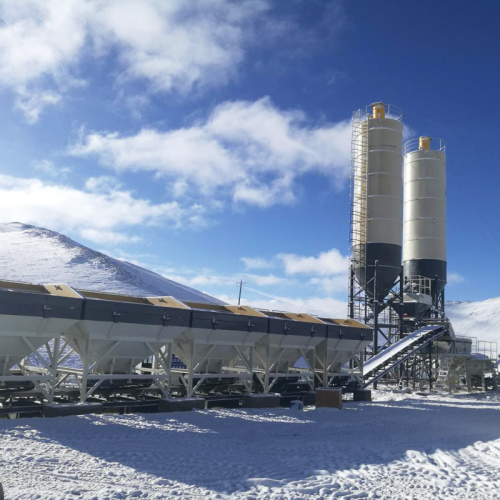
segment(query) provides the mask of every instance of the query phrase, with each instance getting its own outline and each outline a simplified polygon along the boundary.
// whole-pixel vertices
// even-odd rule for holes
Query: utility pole
[[[239,287],[239,292],[238,305],[239,307],[241,300],[242,288],[244,284],[246,284],[246,282],[244,283],[241,279],[238,285]]]

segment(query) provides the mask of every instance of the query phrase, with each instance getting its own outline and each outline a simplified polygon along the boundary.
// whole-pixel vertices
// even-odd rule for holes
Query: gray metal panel
[[[93,321],[127,323],[148,325],[189,327],[191,310],[178,308],[166,308],[143,304],[137,304],[122,302],[106,301],[95,299],[86,299],[84,311],[82,319]]]
[[[63,319],[80,319],[83,299],[72,298],[33,293],[0,290],[0,314],[36,317],[58,318]]]
[[[226,330],[267,332],[267,318],[234,314],[230,313],[212,311],[198,310],[192,310],[192,328],[213,329]]]
[[[269,333],[274,334],[281,334],[298,336],[311,337],[313,336],[326,337],[326,325],[315,323],[296,321],[289,319],[269,318]]]
[[[360,340],[373,341],[373,329],[339,326],[341,325],[336,326],[328,325],[328,338],[340,339],[351,340]]]

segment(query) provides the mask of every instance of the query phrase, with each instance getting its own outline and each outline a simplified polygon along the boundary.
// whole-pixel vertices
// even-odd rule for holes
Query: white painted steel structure
[[[82,300],[78,294],[65,285],[33,285],[2,281],[0,285],[0,389],[17,384],[26,388],[31,382],[49,403],[54,397],[54,381],[57,363],[60,353],[58,344],[62,334],[79,320]],[[20,304],[16,299],[19,291],[28,299]],[[42,356],[38,350],[45,345],[48,356]],[[38,366],[29,363],[30,356],[33,360]]]
[[[105,381],[142,382],[152,381],[165,397],[169,397],[169,383],[171,375],[172,349],[172,341],[189,327],[189,307],[171,297],[155,297],[143,298],[86,291],[79,291],[85,299],[85,306],[81,320],[64,333],[64,338],[68,344],[79,356],[83,365],[82,369],[61,366],[57,369],[60,376],[57,387],[75,378],[80,388],[80,403],[84,401],[98,390]],[[151,369],[143,370],[142,362],[151,356],[155,359]]]
[[[350,375],[362,383],[363,369],[363,351],[370,345],[373,340],[371,328],[363,324],[351,319],[345,320],[340,320],[321,318],[326,324],[334,324],[340,326],[338,333],[328,336],[324,341],[320,343],[316,349],[316,372],[324,387],[334,384],[336,378],[343,377]],[[350,331],[351,326],[360,329],[361,333],[353,336]],[[354,362],[352,368],[345,368],[350,361]]]
[[[269,333],[261,338],[255,347],[254,368],[258,378],[262,384],[264,393],[269,393],[280,378],[287,378],[299,374],[307,380],[311,389],[314,390],[315,365],[316,361],[315,349],[320,343],[324,342],[326,329],[324,321],[304,313],[300,314],[285,312],[267,311],[261,310],[262,313],[270,318],[270,324]],[[302,357],[306,365],[305,369],[299,370],[294,366]]]
[[[184,386],[188,397],[192,396],[203,383],[209,379],[240,379],[250,393],[252,389],[255,344],[266,335],[267,317],[249,306],[220,306],[186,302],[193,310],[193,314],[190,327],[177,336],[173,344],[173,353],[188,367],[185,372],[173,370],[173,384],[180,383]]]

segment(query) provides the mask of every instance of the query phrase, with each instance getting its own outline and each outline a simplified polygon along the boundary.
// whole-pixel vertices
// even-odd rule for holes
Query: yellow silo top
[[[373,118],[381,119],[385,118],[385,105],[382,103],[375,103],[377,104],[373,104]]]
[[[421,150],[428,151],[430,150],[430,146],[431,138],[427,136],[421,136],[419,139],[419,149]]]

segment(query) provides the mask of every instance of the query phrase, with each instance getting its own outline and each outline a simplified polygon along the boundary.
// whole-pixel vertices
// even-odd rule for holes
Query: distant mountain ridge
[[[180,299],[207,303],[222,304],[219,300],[201,292],[163,277],[156,273],[125,261],[118,260],[84,246],[59,233],[40,227],[15,222],[0,225],[0,279],[37,283],[65,283],[76,288],[139,296],[151,296],[170,295]]]
[[[455,333],[459,336],[475,337],[479,340],[496,342],[500,345],[500,297],[499,297],[476,302],[464,301],[451,301],[446,303],[446,313],[452,322]]]

